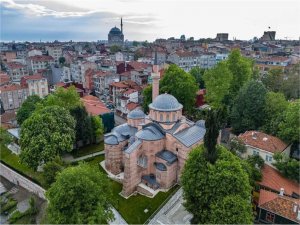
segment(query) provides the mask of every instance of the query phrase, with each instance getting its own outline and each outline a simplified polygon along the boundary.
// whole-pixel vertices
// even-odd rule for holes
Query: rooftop
[[[183,108],[182,104],[179,103],[175,97],[169,94],[165,93],[166,94],[162,94],[156,97],[154,101],[149,105],[149,108],[154,110],[161,111],[175,111],[179,110]]]
[[[245,144],[260,149],[273,153],[277,152],[281,152],[285,150],[288,146],[288,145],[278,138],[258,131],[247,131],[244,133],[239,135],[239,138],[244,141]]]

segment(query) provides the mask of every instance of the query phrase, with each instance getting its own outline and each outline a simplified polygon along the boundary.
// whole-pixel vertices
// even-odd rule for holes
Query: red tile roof
[[[25,76],[20,79],[23,79],[27,81],[28,80],[37,80],[44,79],[44,77],[40,74],[35,74],[33,75]]]
[[[131,102],[126,105],[126,106],[129,111],[131,111],[140,106],[139,105],[138,103]]]
[[[297,220],[297,218],[300,201],[299,199],[290,198],[285,196],[281,196],[277,194],[268,191],[262,190],[260,192],[259,207],[271,212],[276,213],[276,214],[289,219],[296,222],[300,222],[300,220]],[[295,212],[294,209],[295,205],[297,207]]]
[[[132,62],[128,62],[127,64],[132,67],[134,68],[132,69],[138,70],[142,70],[147,68],[151,66],[147,64],[142,62],[134,61],[130,61]]]
[[[189,51],[179,50],[180,51],[176,51],[175,54],[176,54],[180,57],[193,57],[195,54],[194,53]]]
[[[247,131],[244,133],[239,135],[239,138],[244,141],[245,144],[253,147],[267,151],[272,153],[285,151],[284,150],[288,147],[288,145],[278,138],[258,131]]]
[[[16,62],[10,62],[8,63],[7,64],[8,68],[11,69],[20,69],[26,67],[26,66],[20,63]]]
[[[93,74],[98,77],[100,76],[100,77],[109,75],[112,73],[105,71],[97,71]]]
[[[82,97],[81,99],[83,102],[87,112],[91,115],[95,116],[100,115],[111,112],[97,97],[89,95]]]
[[[35,61],[52,61],[55,59],[51,56],[43,55],[37,55],[29,57],[30,60]]]
[[[280,188],[284,188],[284,193],[290,196],[294,193],[293,192],[299,195],[300,195],[300,188],[299,184],[294,181],[291,180],[286,178],[281,175],[279,171],[266,164],[265,164],[262,170],[262,179],[258,184],[265,187],[275,191],[280,192]]]
[[[123,82],[114,82],[108,85],[119,88],[126,88],[129,86]]]
[[[0,76],[0,85],[7,83],[11,80],[10,79],[8,75],[4,73],[1,73]]]
[[[28,89],[25,87],[23,87],[17,84],[8,84],[10,85],[5,85],[0,87],[0,90],[1,92],[12,91],[24,89]]]
[[[122,94],[129,95],[133,93],[138,91],[134,89],[129,89],[124,92],[122,92],[124,93]]]

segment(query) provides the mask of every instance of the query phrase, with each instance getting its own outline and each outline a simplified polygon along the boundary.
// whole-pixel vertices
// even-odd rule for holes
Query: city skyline
[[[140,0],[136,1],[131,0],[97,1],[87,0],[83,2],[67,0],[60,1],[56,0],[47,1],[41,0],[1,0],[1,18],[2,24],[1,41],[52,41],[56,40],[65,41],[88,41],[107,40],[107,35],[110,29],[115,26],[120,27],[120,18],[123,17],[125,39],[142,41],[143,40],[153,41],[157,38],[180,37],[183,33],[186,37],[203,38],[215,38],[217,33],[229,33],[229,39],[251,40],[254,36],[260,38],[265,30],[276,30],[276,39],[294,39],[298,40],[300,35],[298,27],[300,22],[297,14],[300,8],[299,1],[278,1],[274,2],[270,0],[258,1],[206,1],[202,0],[176,1],[171,0],[157,1]]]

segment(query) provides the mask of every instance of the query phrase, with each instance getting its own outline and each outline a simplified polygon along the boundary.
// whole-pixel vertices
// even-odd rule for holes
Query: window
[[[255,150],[253,150],[253,155],[259,155],[259,151]]]
[[[170,122],[169,113],[168,113],[166,117],[166,121],[169,122]]]
[[[272,162],[272,156],[268,155],[266,155],[266,161],[268,162]]]
[[[274,222],[275,216],[275,214],[273,213],[267,212],[266,215],[266,221],[270,222]]]
[[[160,121],[163,121],[163,114],[160,114]]]
[[[177,120],[176,119],[175,116],[176,118],[176,113],[173,112],[172,115],[173,115],[172,118],[173,116],[173,121]]]

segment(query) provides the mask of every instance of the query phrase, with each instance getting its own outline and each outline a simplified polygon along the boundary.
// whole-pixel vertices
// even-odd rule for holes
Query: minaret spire
[[[121,19],[121,32],[123,35],[123,27],[122,16]]]
[[[155,55],[153,69],[152,68],[153,72],[151,73],[152,83],[152,103],[155,99],[159,94],[159,82],[160,78],[159,67],[157,60],[157,50],[155,50]]]

